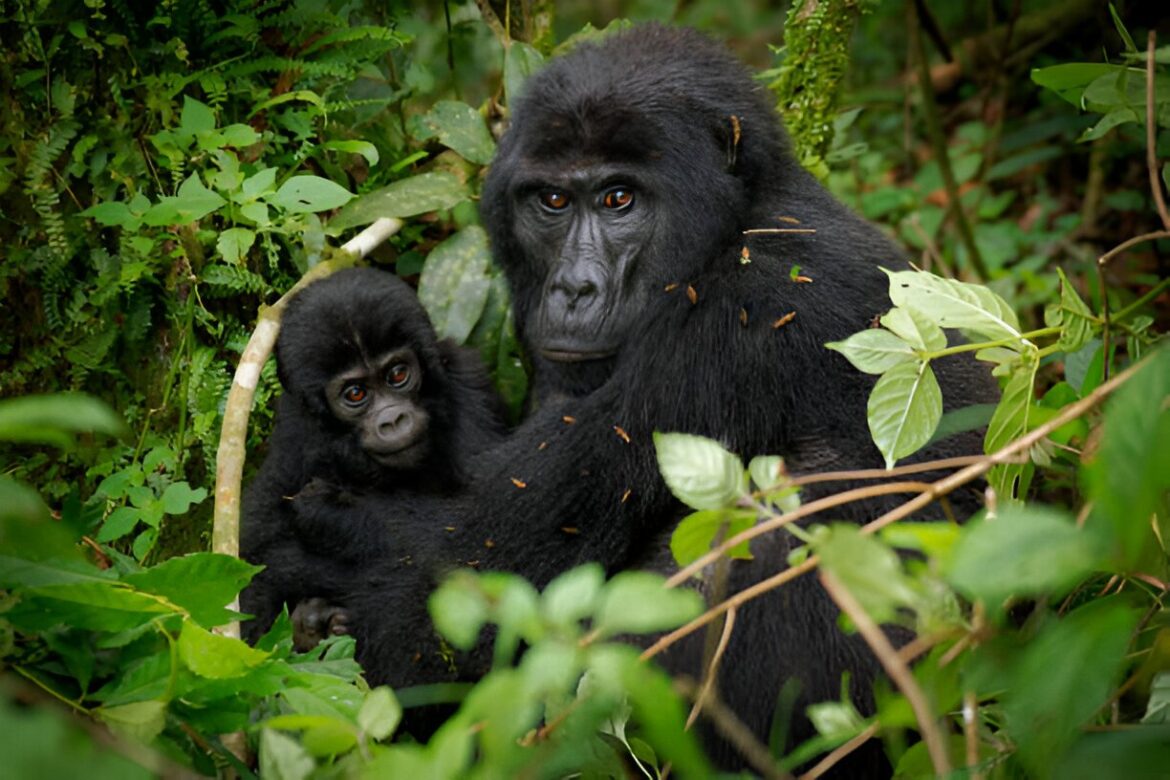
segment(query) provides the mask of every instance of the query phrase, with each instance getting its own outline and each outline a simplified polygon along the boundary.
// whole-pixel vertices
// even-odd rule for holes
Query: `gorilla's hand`
[[[297,604],[292,613],[291,618],[293,626],[293,646],[299,652],[306,652],[328,637],[349,634],[349,613],[345,608],[330,604],[324,598],[311,598]]]

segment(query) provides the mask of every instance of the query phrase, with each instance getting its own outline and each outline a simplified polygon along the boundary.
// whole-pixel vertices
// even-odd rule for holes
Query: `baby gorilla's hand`
[[[307,652],[329,636],[349,635],[349,612],[342,607],[329,604],[324,598],[311,598],[297,604],[291,615],[293,627],[293,647],[299,652]]]

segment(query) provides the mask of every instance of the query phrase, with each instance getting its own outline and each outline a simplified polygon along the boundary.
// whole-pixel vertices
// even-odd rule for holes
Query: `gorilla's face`
[[[626,166],[597,165],[524,178],[514,190],[515,235],[542,279],[539,288],[540,296],[524,324],[530,348],[545,360],[560,364],[602,360],[615,356],[636,324],[646,290],[643,281],[651,258],[645,250],[655,223],[653,194],[638,184],[638,175]]]

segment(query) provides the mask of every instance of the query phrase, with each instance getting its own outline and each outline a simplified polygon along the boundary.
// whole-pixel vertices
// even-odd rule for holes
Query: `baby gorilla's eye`
[[[634,201],[634,194],[631,190],[620,187],[615,187],[604,194],[602,198],[602,204],[606,209],[615,210],[622,210],[631,206]]]
[[[386,378],[388,383],[393,387],[400,388],[406,385],[410,381],[411,375],[410,365],[404,363],[400,363],[394,365],[389,371]]]
[[[368,396],[368,392],[364,385],[357,383],[350,383],[345,386],[342,391],[342,398],[347,404],[356,405],[363,403]]]
[[[541,204],[546,210],[553,211],[561,211],[568,207],[569,201],[569,197],[566,193],[554,190],[540,192],[539,199]]]

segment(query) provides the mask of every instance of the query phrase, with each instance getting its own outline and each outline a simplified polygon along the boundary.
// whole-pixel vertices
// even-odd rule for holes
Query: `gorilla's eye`
[[[368,392],[364,385],[357,383],[352,383],[345,386],[342,391],[342,397],[345,402],[352,405],[357,405],[362,403],[367,399]]]
[[[602,204],[606,209],[617,210],[627,209],[634,201],[634,193],[630,190],[620,187],[616,187],[606,192],[602,198]]]
[[[570,199],[566,193],[554,190],[540,192],[539,199],[541,204],[546,210],[553,211],[561,211],[567,208]]]
[[[394,365],[389,371],[386,378],[388,383],[393,387],[398,388],[405,386],[410,381],[411,375],[410,366],[404,363],[400,363]]]

